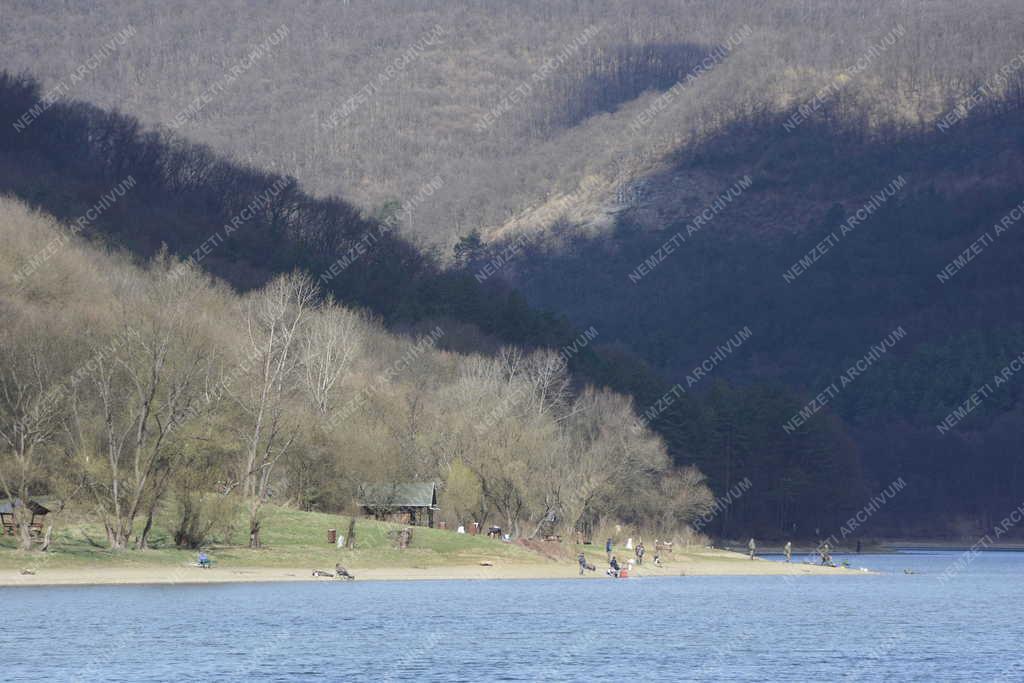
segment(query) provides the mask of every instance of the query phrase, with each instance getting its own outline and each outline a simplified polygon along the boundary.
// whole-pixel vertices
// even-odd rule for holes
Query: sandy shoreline
[[[95,567],[42,569],[34,575],[23,575],[16,569],[0,569],[0,586],[125,585],[161,585],[308,581],[337,582],[337,579],[312,577],[312,568],[246,567],[219,566],[206,570],[191,566],[165,566],[147,567]],[[549,579],[605,579],[603,566],[580,577],[576,565],[565,562],[509,563],[496,562],[494,566],[456,565],[425,567],[393,567],[355,568],[351,570],[359,581]],[[665,563],[661,568],[650,565],[635,568],[633,578],[684,576],[865,575],[867,573],[853,569],[833,568],[804,564],[740,559],[733,553],[710,552]]]

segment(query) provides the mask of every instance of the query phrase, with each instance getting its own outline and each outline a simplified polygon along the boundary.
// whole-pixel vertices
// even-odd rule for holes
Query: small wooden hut
[[[23,505],[20,498],[0,500],[0,525],[4,534],[11,535],[17,535],[15,516],[15,510]],[[30,535],[41,535],[43,530],[43,519],[51,510],[35,500],[29,500],[26,506],[31,513],[30,528]]]
[[[434,527],[434,512],[438,510],[436,485],[432,483],[387,483],[385,484],[365,484],[360,488],[359,505],[363,514],[381,521],[387,521],[416,526]]]

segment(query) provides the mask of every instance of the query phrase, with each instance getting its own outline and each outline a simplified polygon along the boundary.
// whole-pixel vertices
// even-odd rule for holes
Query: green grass
[[[340,549],[327,542],[327,530],[334,527],[340,535],[347,532],[350,517],[301,511],[268,505],[265,510],[262,534],[263,548],[255,551],[243,546],[243,538],[232,538],[232,544],[214,545],[205,550],[219,566],[310,568],[331,569],[339,562],[348,567],[421,567],[475,564],[483,560],[524,563],[548,561],[539,554],[517,545],[452,531],[415,527],[411,547],[399,551],[388,532],[402,529],[401,525],[356,518],[356,549]],[[42,567],[67,568],[90,566],[146,567],[183,565],[196,561],[197,551],[175,549],[168,519],[158,519],[151,535],[152,549],[116,551],[106,550],[102,525],[71,517],[55,531],[50,551],[46,553],[25,553],[16,551],[16,539],[8,536],[0,537],[0,568]],[[244,530],[246,526],[241,521],[237,527]]]

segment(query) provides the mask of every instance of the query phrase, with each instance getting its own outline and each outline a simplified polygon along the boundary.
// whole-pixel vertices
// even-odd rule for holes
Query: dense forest
[[[573,220],[608,227],[619,189],[659,165],[662,156],[754,114],[794,109],[833,84],[862,100],[852,111],[868,125],[884,121],[928,127],[1020,51],[1017,0],[990,0],[967,8],[960,0],[754,3],[744,0],[605,0],[552,2],[548,0],[383,0],[376,2],[211,3],[187,0],[172,5],[115,0],[97,5],[20,0],[0,6],[0,66],[14,72],[25,70],[42,79],[47,89],[66,83],[67,97],[131,113],[149,127],[165,126],[247,164],[297,178],[313,195],[341,195],[367,211],[414,196],[425,181],[439,174],[446,186],[418,208],[402,229],[418,240],[449,250],[459,236],[538,215],[548,223],[564,212]],[[131,26],[135,34],[73,84],[70,76],[110,38]],[[283,26],[288,32],[235,78],[225,75]],[[525,83],[530,87],[487,130],[477,130],[480,120]],[[675,94],[639,132],[630,125],[666,92]],[[736,36],[741,40],[706,70],[700,62]],[[871,50],[901,26],[899,41],[876,54]],[[870,63],[852,78],[844,73],[871,53]],[[564,194],[578,197],[568,211],[557,202]],[[201,95],[216,95],[200,108],[192,106]]]
[[[66,222],[82,215],[112,189],[131,178],[132,189],[78,228],[85,236],[101,236],[148,258],[163,246],[242,289],[261,286],[278,274],[302,267],[323,286],[347,302],[374,310],[392,324],[447,318],[472,325],[484,334],[515,343],[545,343],[553,347],[575,336],[570,327],[555,317],[531,312],[520,297],[496,281],[484,288],[470,275],[442,270],[430,254],[420,252],[396,231],[393,216],[402,216],[401,206],[392,207],[389,216],[366,215],[341,199],[316,199],[302,192],[295,179],[236,164],[171,133],[145,131],[135,119],[76,102],[55,104],[23,131],[8,126],[0,129],[0,188],[48,211]],[[0,115],[12,122],[41,100],[43,92],[33,80],[0,73]],[[477,342],[460,335],[452,344]]]
[[[908,486],[872,520],[871,534],[971,534],[1019,503],[1021,464],[1015,445],[1021,424],[1020,386],[1009,380],[968,412],[963,406],[1024,352],[1014,262],[1021,251],[1011,214],[1021,201],[1024,77],[1014,1],[998,0],[967,9],[959,1],[753,4],[739,0],[563,3],[402,0],[374,5],[305,3],[291,8],[189,5],[189,11],[125,2],[91,10],[27,1],[33,12],[0,12],[0,65],[33,77],[2,76],[0,116],[21,126],[0,128],[0,189],[72,226],[91,209],[98,214],[71,230],[101,247],[126,248],[145,264],[165,249],[247,294],[300,270],[342,305],[372,312],[391,334],[425,335],[440,325],[447,352],[496,354],[507,343],[532,352],[566,347],[586,328],[598,338],[568,360],[573,390],[582,396],[588,383],[632,395],[640,424],[657,432],[676,467],[698,466],[718,496],[745,480],[753,485],[704,528],[712,534],[811,535],[846,521],[869,497],[902,476]],[[15,276],[27,280],[45,265],[37,259],[18,264]],[[907,333],[889,348],[883,341],[897,329]]]

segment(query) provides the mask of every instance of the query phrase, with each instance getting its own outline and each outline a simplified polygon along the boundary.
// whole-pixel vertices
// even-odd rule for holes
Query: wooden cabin
[[[388,483],[386,484],[365,484],[360,487],[359,506],[364,515],[382,521],[386,521],[416,526],[434,527],[434,512],[438,510],[436,484],[432,483]]]
[[[15,510],[23,505],[20,498],[0,500],[0,525],[4,534],[11,535],[17,535],[15,516]],[[31,513],[30,530],[30,535],[41,535],[43,530],[43,518],[51,511],[35,500],[29,500],[27,506]]]

